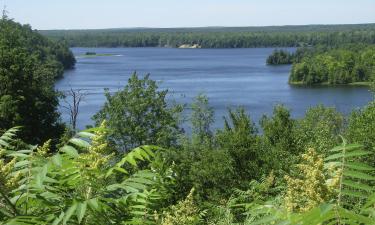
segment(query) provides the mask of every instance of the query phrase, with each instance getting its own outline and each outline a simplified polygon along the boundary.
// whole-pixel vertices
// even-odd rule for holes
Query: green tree
[[[338,144],[340,140],[339,136],[343,130],[344,117],[338,112],[334,108],[324,107],[323,104],[315,107],[308,109],[305,115],[305,117],[297,121],[296,129],[295,134],[297,143],[300,153],[306,149],[312,148],[316,150],[319,154],[323,154],[327,149],[331,149]]]
[[[6,18],[0,19],[0,129],[4,130],[16,126],[25,126],[20,134],[20,138],[26,142],[34,144],[43,142],[49,139],[57,139],[63,131],[63,126],[59,120],[59,114],[57,110],[59,94],[55,91],[54,86],[55,78],[61,75],[63,71],[61,63],[56,60],[54,55],[49,53],[50,45],[48,41],[37,33],[31,30],[30,26],[23,26]]]
[[[213,108],[209,106],[208,97],[202,94],[199,94],[195,99],[191,106],[192,110],[191,118],[192,130],[192,135],[193,143],[198,145],[205,144],[210,144],[212,137],[212,135],[211,126],[214,121],[214,112]]]
[[[148,144],[152,144],[164,147],[169,147],[176,144],[177,136],[180,132],[179,127],[179,114],[181,111],[181,106],[172,107],[168,107],[166,100],[167,90],[159,91],[156,82],[150,79],[148,75],[141,79],[138,77],[137,73],[133,73],[124,89],[112,95],[111,95],[107,89],[105,95],[107,100],[101,110],[92,117],[98,126],[105,119],[109,130],[108,136],[111,142],[115,143],[120,151],[126,151],[140,145]]]
[[[260,122],[261,127],[263,130],[263,135],[266,140],[273,146],[281,150],[287,151],[291,151],[295,150],[294,136],[295,122],[291,117],[290,112],[287,108],[281,105],[278,105],[274,108],[272,117],[263,116]]]
[[[268,170],[289,170],[291,165],[296,159],[299,153],[295,143],[295,133],[296,121],[291,118],[290,111],[282,105],[279,105],[274,108],[272,117],[263,116],[260,122],[261,127],[263,132],[260,143],[260,151],[263,152],[263,160],[268,163],[266,165]]]
[[[360,143],[364,145],[368,149],[373,149],[375,146],[375,124],[374,120],[375,116],[375,101],[371,101],[367,106],[362,109],[353,111],[349,118],[347,131],[346,131],[348,139],[352,142]],[[375,164],[375,161],[372,163]]]
[[[245,111],[243,107],[236,110],[229,110],[229,114],[228,118],[224,118],[224,129],[218,131],[216,135],[216,141],[219,149],[227,151],[234,161],[235,172],[239,178],[234,181],[237,183],[242,183],[247,182],[252,179],[256,179],[260,177],[262,173],[262,153],[259,152],[258,145],[257,128]]]

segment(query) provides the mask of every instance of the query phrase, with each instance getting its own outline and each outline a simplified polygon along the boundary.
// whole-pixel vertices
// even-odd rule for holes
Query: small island
[[[86,52],[86,53],[82,55],[78,55],[77,58],[90,58],[95,57],[110,56],[117,56],[116,54],[108,53],[99,53],[99,54],[95,52]]]
[[[281,50],[275,49],[272,53],[267,59],[266,61],[267,65],[279,65],[292,64],[294,60],[294,54],[284,50],[280,49]]]
[[[85,55],[88,56],[96,55],[96,52],[86,52]]]

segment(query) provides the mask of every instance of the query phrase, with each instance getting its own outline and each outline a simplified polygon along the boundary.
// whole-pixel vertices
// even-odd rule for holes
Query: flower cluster
[[[86,153],[81,153],[78,160],[78,164],[81,168],[81,172],[85,173],[89,177],[99,178],[95,176],[98,176],[97,172],[101,170],[108,162],[114,155],[114,153],[110,154],[109,151],[107,140],[106,141],[107,135],[105,120],[103,122],[97,131],[94,132],[95,135],[91,138],[91,144]]]
[[[327,177],[324,172],[324,162],[322,156],[317,154],[314,149],[309,149],[306,153],[302,155],[303,164],[296,165],[300,173],[300,177],[295,177],[285,176],[287,183],[287,190],[286,195],[284,199],[285,205],[288,211],[299,212],[305,212],[317,206],[322,203],[327,201],[333,196],[334,188],[337,183],[336,178],[335,181],[329,184],[325,181],[327,181]]]

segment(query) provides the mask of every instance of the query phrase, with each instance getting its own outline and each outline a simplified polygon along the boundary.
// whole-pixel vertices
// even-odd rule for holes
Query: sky
[[[258,26],[283,25],[330,24],[375,23],[375,0],[0,0],[0,6],[6,5],[9,17],[13,18],[18,22],[31,24],[36,29],[88,29],[111,28],[150,27],[194,27],[217,26]]]

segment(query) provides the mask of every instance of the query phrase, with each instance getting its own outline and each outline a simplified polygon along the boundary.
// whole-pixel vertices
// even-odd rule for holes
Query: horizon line
[[[296,24],[274,25],[263,25],[241,26],[219,26],[221,25],[215,26],[195,26],[177,27],[179,26],[173,27],[119,27],[97,28],[64,28],[42,29],[36,29],[34,30],[43,31],[64,31],[93,30],[114,30],[127,29],[131,30],[142,29],[189,29],[210,28],[256,28],[277,27],[288,27],[309,26],[335,26],[356,25],[375,25],[375,22],[367,22],[365,23],[328,23],[306,24]]]

